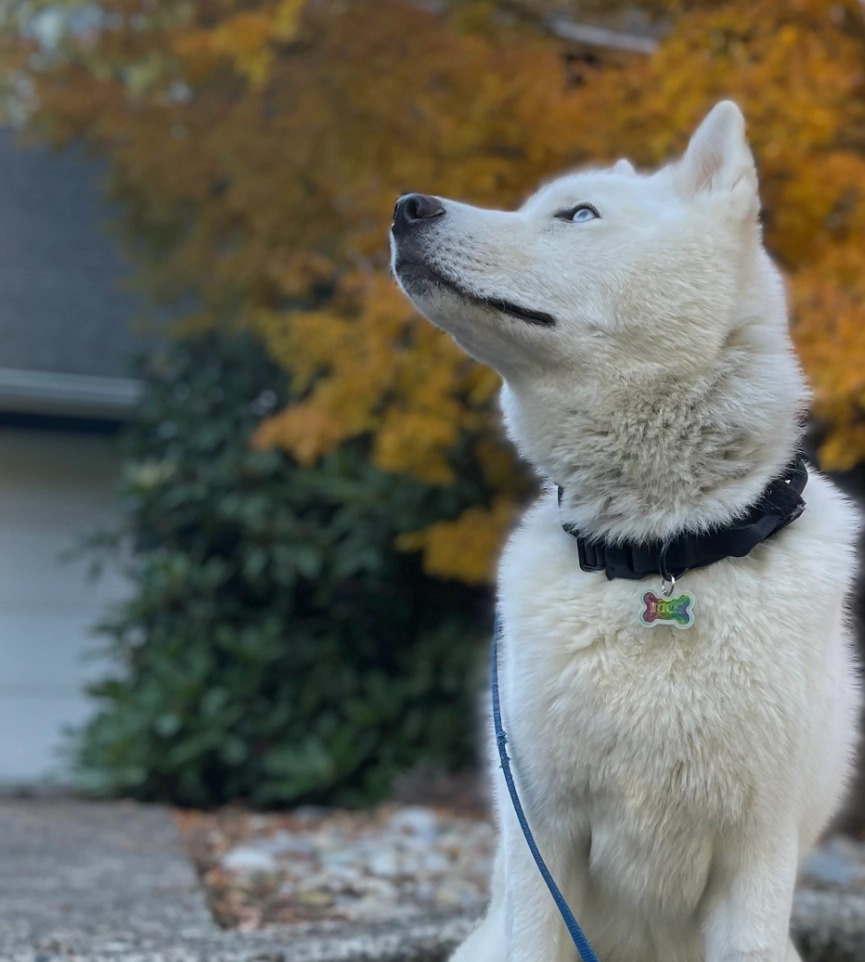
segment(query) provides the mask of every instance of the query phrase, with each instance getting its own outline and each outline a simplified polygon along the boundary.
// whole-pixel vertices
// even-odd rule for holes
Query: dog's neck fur
[[[602,388],[592,383],[575,384],[561,375],[506,382],[501,396],[508,429],[523,454],[543,476],[562,487],[561,518],[586,536],[615,542],[667,539],[685,530],[703,530],[730,522],[758,500],[767,483],[781,472],[799,446],[806,393],[801,373],[789,345],[785,328],[757,317],[733,330],[714,364],[701,371],[661,372],[614,381],[609,373]]]

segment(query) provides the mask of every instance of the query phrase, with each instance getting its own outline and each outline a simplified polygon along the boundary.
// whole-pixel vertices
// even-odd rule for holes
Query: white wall
[[[86,680],[106,674],[106,663],[83,658],[102,642],[91,634],[93,625],[103,615],[107,603],[122,597],[125,587],[118,572],[106,572],[97,583],[87,581],[86,562],[62,563],[57,556],[74,544],[78,535],[110,522],[119,465],[108,438],[86,434],[0,427],[0,783],[24,784],[62,777],[57,752],[64,726],[82,722],[90,709],[82,689]]]

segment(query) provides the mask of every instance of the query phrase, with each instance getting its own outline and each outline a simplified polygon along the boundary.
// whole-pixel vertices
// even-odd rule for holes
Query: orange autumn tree
[[[560,4],[509,3],[528,19],[502,22],[495,3],[460,3],[438,15],[399,2],[250,0],[102,0],[100,18],[83,17],[48,55],[22,57],[19,66],[33,92],[32,130],[59,143],[82,136],[110,156],[113,194],[125,206],[127,233],[150,290],[199,304],[190,324],[242,324],[255,327],[292,375],[302,398],[262,427],[256,442],[286,447],[305,464],[355,437],[369,437],[374,465],[444,487],[454,484],[453,450],[468,448],[494,493],[489,500],[399,541],[404,550],[422,550],[428,572],[483,581],[524,482],[494,428],[495,376],[467,360],[446,338],[416,318],[388,277],[386,237],[393,200],[402,191],[417,189],[495,206],[513,206],[541,179],[569,165],[626,156],[653,166],[680,150],[699,117],[718,99],[731,95],[743,105],[760,168],[768,244],[791,277],[797,341],[816,390],[815,411],[828,428],[822,451],[826,467],[846,468],[865,458],[865,334],[861,261],[865,34],[857,0],[650,4],[677,17],[657,54],[575,72],[559,43],[526,27],[533,15]],[[18,4],[24,17],[57,4],[31,0]]]

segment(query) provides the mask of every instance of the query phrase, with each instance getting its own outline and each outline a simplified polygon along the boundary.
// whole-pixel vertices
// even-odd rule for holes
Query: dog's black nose
[[[392,230],[394,234],[398,235],[422,223],[441,216],[445,214],[445,208],[439,200],[428,195],[414,193],[402,196],[397,202],[394,209]]]

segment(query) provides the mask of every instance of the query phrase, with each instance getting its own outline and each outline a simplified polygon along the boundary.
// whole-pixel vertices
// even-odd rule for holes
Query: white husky
[[[782,284],[760,241],[758,183],[739,108],[725,101],[710,112],[679,162],[646,177],[621,160],[612,169],[573,173],[545,187],[516,212],[496,212],[419,194],[398,202],[393,231],[393,266],[400,285],[423,313],[503,378],[502,404],[509,431],[524,456],[564,493],[559,507],[552,484],[512,537],[500,565],[499,604],[503,623],[502,701],[521,796],[541,852],[603,962],[787,962],[798,958],[787,932],[797,865],[837,808],[851,769],[859,697],[843,607],[853,567],[854,511],[828,481],[811,472],[802,516],[741,559],[728,558],[687,573],[679,584],[697,598],[693,628],[642,627],[638,595],[661,579],[630,581],[580,570],[575,541],[561,528],[564,521],[592,538],[636,542],[725,526],[752,505],[795,453],[807,392],[789,342]],[[488,916],[453,957],[453,962],[572,962],[578,957],[522,838],[499,772],[496,783],[500,844]]]

